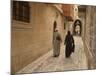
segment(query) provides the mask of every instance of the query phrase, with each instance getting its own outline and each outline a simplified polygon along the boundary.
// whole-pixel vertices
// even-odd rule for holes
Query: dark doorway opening
[[[57,27],[57,24],[55,20],[54,22],[53,29],[53,33]]]

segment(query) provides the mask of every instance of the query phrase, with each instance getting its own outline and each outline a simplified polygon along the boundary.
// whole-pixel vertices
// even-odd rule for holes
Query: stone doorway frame
[[[76,19],[74,22],[73,27],[73,35],[77,35],[76,31],[75,30],[76,26],[79,26],[80,28],[80,32],[79,36],[83,35],[82,34],[82,23],[80,19]],[[78,25],[77,23],[78,21]]]

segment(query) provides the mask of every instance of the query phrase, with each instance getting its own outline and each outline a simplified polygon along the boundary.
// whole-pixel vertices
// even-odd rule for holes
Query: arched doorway
[[[82,22],[78,19],[76,20],[75,21],[73,27],[73,35],[76,35],[81,36],[82,30]]]
[[[57,27],[57,23],[58,22],[54,21],[53,28],[53,33]]]

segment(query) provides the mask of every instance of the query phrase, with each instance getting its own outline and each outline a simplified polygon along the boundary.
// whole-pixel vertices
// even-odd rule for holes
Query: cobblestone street
[[[82,69],[80,70],[85,69],[87,69],[87,64],[86,57],[84,52],[84,48],[83,44],[82,39],[81,37],[76,36],[74,37],[75,43],[75,52],[73,53],[72,54],[70,58],[65,58],[65,51],[64,53],[65,49],[63,48],[65,48],[64,44],[61,48],[60,56],[58,57],[53,57],[52,51],[54,50],[52,50],[35,61],[31,63],[24,68],[22,69],[18,72],[16,73],[30,73],[39,72],[43,72],[58,71],[62,71],[75,70]]]

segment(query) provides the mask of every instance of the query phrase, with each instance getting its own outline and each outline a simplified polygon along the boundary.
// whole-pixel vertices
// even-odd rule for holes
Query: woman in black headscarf
[[[75,45],[74,44],[74,39],[70,32],[71,31],[68,31],[66,36],[65,39],[65,43],[64,44],[66,45],[65,50],[65,55],[66,57],[70,57],[71,53],[74,52]]]

